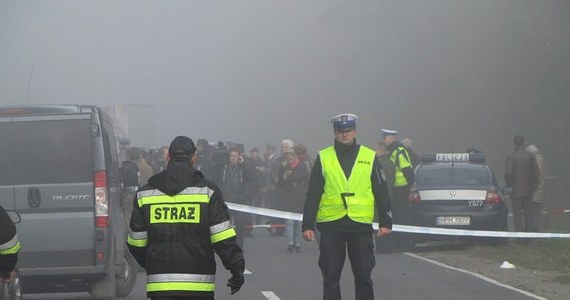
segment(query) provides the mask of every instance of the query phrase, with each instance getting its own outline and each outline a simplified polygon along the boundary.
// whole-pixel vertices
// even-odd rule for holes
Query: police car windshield
[[[490,185],[492,181],[490,173],[487,168],[481,166],[455,164],[452,168],[451,164],[447,165],[429,166],[418,168],[416,175],[416,186],[445,186],[449,185],[464,186]]]

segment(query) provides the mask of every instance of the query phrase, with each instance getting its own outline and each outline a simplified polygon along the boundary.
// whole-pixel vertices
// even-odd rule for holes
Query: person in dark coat
[[[309,175],[306,166],[298,159],[296,152],[292,149],[288,149],[284,154],[286,165],[282,176],[278,180],[278,184],[281,189],[281,193],[279,201],[279,205],[280,209],[289,212],[302,213],[304,206],[304,198],[306,193]],[[286,220],[286,235],[288,243],[287,251],[291,252],[301,252],[301,221],[289,219]]]
[[[244,168],[244,164],[240,162],[241,153],[235,149],[229,150],[228,162],[222,169],[221,185],[225,198],[228,202],[245,205],[249,205],[246,195],[247,190],[247,174]],[[252,222],[249,218],[249,214],[235,211],[232,214],[237,237],[237,242],[241,249],[243,246],[244,238],[247,234],[246,226]]]
[[[525,138],[521,135],[516,135],[514,139],[515,150],[507,157],[504,176],[506,184],[512,188],[511,197],[515,228],[519,232],[537,232],[539,229],[538,210],[540,206],[534,204],[531,199],[533,191],[538,183],[540,172],[534,155],[527,151],[525,145]]]
[[[225,268],[232,272],[232,276],[227,282],[232,294],[238,292],[244,282],[245,263],[242,249],[236,244],[236,233],[229,220],[230,216],[221,192],[217,185],[203,177],[202,173],[193,167],[196,161],[196,148],[192,140],[185,136],[178,136],[171,143],[169,149],[169,162],[166,170],[151,177],[145,185],[138,189],[133,206],[133,211],[130,223],[127,243],[129,251],[140,265],[146,269],[147,279],[146,291],[148,297],[154,300],[199,300],[214,299],[216,264],[214,253],[219,256]]]

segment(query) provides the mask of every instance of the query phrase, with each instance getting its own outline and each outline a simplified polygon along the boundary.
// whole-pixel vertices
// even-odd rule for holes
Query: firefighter
[[[379,165],[373,150],[356,143],[356,114],[342,114],[332,118],[335,138],[334,145],[320,151],[316,159],[311,173],[305,206],[302,227],[304,239],[315,240],[315,223],[321,233],[319,266],[323,275],[323,299],[330,300],[342,299],[339,282],[347,250],[355,280],[355,300],[375,300],[371,274],[375,261],[373,241],[373,221],[376,207],[379,217],[379,225],[378,236],[384,236],[390,233],[392,224],[391,220],[390,203],[386,184],[377,171]]]
[[[214,278],[216,267],[214,252],[220,257],[224,266],[232,275],[227,284],[231,289],[231,294],[237,293],[243,284],[245,264],[242,250],[236,243],[236,233],[230,222],[229,212],[219,188],[212,182],[204,178],[200,171],[194,169],[196,147],[190,137],[178,136],[170,143],[167,169],[151,177],[146,185],[139,188],[134,201],[128,241],[129,249],[137,261],[147,271],[147,297],[154,299],[214,299]]]
[[[3,208],[0,205],[0,273],[4,282],[10,282],[14,278],[15,274],[14,268],[17,262],[20,245],[16,232],[16,228],[12,220]]]

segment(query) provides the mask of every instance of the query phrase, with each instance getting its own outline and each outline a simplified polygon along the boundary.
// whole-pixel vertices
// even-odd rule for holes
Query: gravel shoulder
[[[568,300],[570,297],[570,285],[557,283],[556,279],[561,276],[568,276],[568,274],[564,274],[557,272],[533,270],[518,266],[513,269],[499,269],[503,261],[494,261],[470,256],[463,248],[459,250],[445,250],[441,251],[437,250],[423,251],[414,252],[414,254],[440,262],[450,266],[463,269],[486,276],[502,283],[534,294],[550,300]]]

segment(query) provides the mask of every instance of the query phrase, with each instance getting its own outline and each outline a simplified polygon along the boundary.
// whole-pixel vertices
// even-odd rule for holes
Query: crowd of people
[[[255,145],[247,153],[243,144],[219,141],[214,144],[205,139],[197,139],[197,159],[195,167],[203,173],[205,177],[219,185],[223,190],[226,201],[233,203],[269,208],[298,213],[302,213],[308,184],[314,161],[307,153],[307,148],[302,144],[295,144],[291,139],[283,139],[279,148],[271,144],[264,145],[263,152]],[[511,195],[517,231],[540,231],[539,219],[540,207],[544,199],[544,187],[545,183],[544,160],[536,145],[526,146],[521,135],[515,142],[515,151],[507,158],[505,174],[505,184],[514,189]],[[393,209],[399,212],[396,223],[407,225],[405,204],[410,185],[408,181],[413,182],[413,170],[420,162],[419,155],[412,150],[412,140],[406,137],[398,141],[395,137],[397,132],[383,131],[381,140],[377,142],[374,149],[389,187],[388,191],[393,204]],[[287,251],[292,252],[300,252],[300,222],[240,213],[235,212],[233,220],[239,231],[238,236],[242,247],[244,237],[252,237],[251,228],[256,225],[264,225],[273,235],[280,236],[286,235],[288,239]],[[168,147],[164,146],[156,149],[146,149],[135,147],[128,148],[126,152],[127,159],[123,164],[123,169],[133,169],[132,162],[139,173],[135,183],[129,184],[128,175],[124,176],[124,182],[133,187],[127,198],[131,198],[139,183],[145,183],[153,175],[165,169],[167,164]],[[389,238],[397,240],[388,242],[388,246],[394,243],[405,248],[410,245],[400,245],[406,241],[398,241],[398,233]],[[130,217],[130,202],[124,206],[126,213],[126,219]],[[391,251],[392,245],[386,249],[378,248],[379,252]],[[470,147],[466,152],[481,152]],[[396,183],[397,177],[401,181]]]
[[[130,250],[141,265],[147,264],[144,252],[147,227],[143,216],[150,213],[144,203],[161,203],[158,197],[163,193],[170,195],[207,196],[218,201],[221,194],[226,202],[251,206],[264,207],[303,214],[303,221],[263,218],[257,215],[235,211],[229,214],[223,206],[214,215],[220,217],[210,229],[212,250],[221,255],[224,265],[234,276],[227,282],[233,293],[238,291],[243,283],[244,264],[242,251],[245,237],[252,236],[251,225],[264,224],[284,230],[271,231],[275,235],[287,235],[287,252],[301,252],[301,238],[314,241],[320,233],[320,251],[319,264],[323,277],[323,299],[340,299],[339,281],[347,249],[355,278],[356,299],[375,299],[371,275],[375,262],[371,236],[373,218],[379,222],[379,229],[375,231],[379,252],[406,251],[412,246],[405,233],[391,231],[392,223],[407,225],[411,223],[406,199],[414,182],[414,169],[420,162],[419,156],[412,151],[410,139],[397,139],[397,131],[385,129],[381,132],[382,139],[371,149],[356,143],[356,116],[352,114],[341,114],[332,119],[335,137],[333,145],[321,150],[314,161],[308,154],[305,146],[286,139],[281,141],[279,154],[274,145],[266,145],[263,154],[254,146],[247,154],[243,144],[218,142],[214,147],[204,139],[198,139],[195,148],[192,141],[185,137],[187,146],[176,162],[176,146],[165,147],[149,152],[135,147],[128,149],[128,160],[123,163],[123,184],[129,182],[126,170],[135,169],[139,188],[131,190],[140,205],[132,205],[133,194],[127,194],[124,205],[136,208],[130,218],[131,236],[129,242]],[[533,145],[526,147],[523,136],[515,136],[515,150],[506,160],[505,181],[512,189],[511,196],[516,231],[539,231],[538,219],[544,183],[544,164],[537,147]],[[190,219],[191,207],[169,206],[164,211],[171,210],[171,220],[155,220],[150,224],[163,222],[183,225],[179,218]],[[185,211],[179,215],[172,212],[179,209]],[[203,288],[213,289],[209,282]],[[162,215],[160,211],[150,219]],[[466,152],[478,152],[475,148]],[[157,268],[156,272],[167,272]]]
[[[196,157],[195,168],[203,173],[205,178],[214,182],[221,188],[226,202],[281,210],[298,213],[302,213],[309,177],[314,160],[308,155],[306,146],[300,143],[296,144],[291,139],[282,139],[279,148],[271,144],[265,145],[263,153],[256,145],[247,151],[242,143],[236,143],[219,141],[215,144],[211,144],[205,139],[197,139],[196,144]],[[137,186],[146,183],[151,176],[166,169],[167,163],[168,147],[147,150],[137,147],[131,147],[126,150],[126,161],[122,162],[124,186],[134,186],[125,189],[124,206],[126,220],[130,219],[132,207],[132,200]],[[275,236],[287,236],[287,252],[301,252],[301,226],[300,221],[287,220],[276,218],[268,218],[258,215],[236,212],[232,212],[233,223],[237,230],[238,245],[243,248],[243,241],[245,237],[252,237],[252,227],[256,225],[262,225]],[[138,172],[138,177],[133,176],[134,172]],[[127,178],[137,178],[131,181]]]

